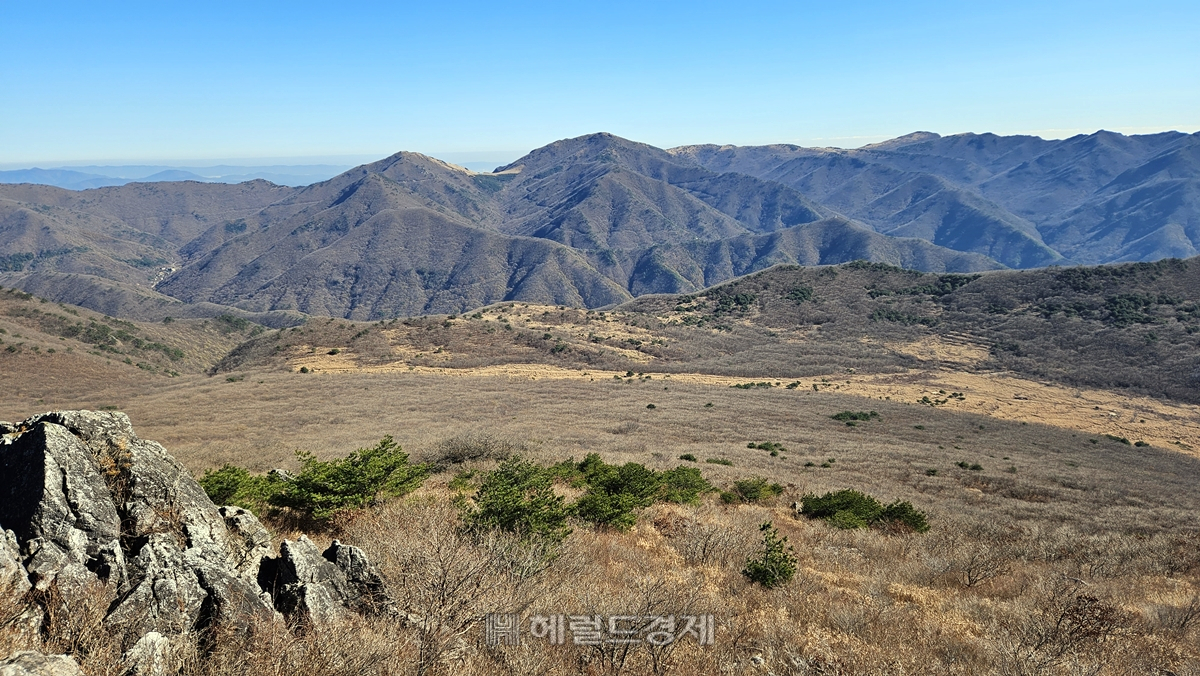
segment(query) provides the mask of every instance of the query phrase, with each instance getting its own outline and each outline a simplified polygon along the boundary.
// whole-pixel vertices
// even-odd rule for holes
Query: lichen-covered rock
[[[43,590],[56,580],[69,604],[72,590],[100,584],[111,591],[113,602],[106,620],[129,631],[175,633],[202,628],[237,606],[249,617],[275,614],[258,590],[245,536],[231,533],[224,517],[193,478],[159,444],[137,438],[127,415],[113,412],[65,411],[37,415],[16,425],[11,433],[0,436],[0,523],[14,531],[28,579]],[[242,518],[248,528],[261,525]]]
[[[129,567],[130,581],[107,616],[107,620],[135,634],[157,631],[175,634],[184,632],[194,627],[200,618],[200,611],[207,594],[199,582],[190,561],[186,560],[178,536],[166,533],[153,533],[132,546]]]
[[[334,539],[330,546],[322,553],[322,557],[337,566],[342,572],[355,593],[348,603],[355,611],[376,614],[391,610],[395,603],[388,593],[382,576],[360,548],[343,544]]]
[[[225,523],[235,548],[234,557],[234,568],[242,575],[252,580],[256,579],[258,568],[263,558],[267,557],[272,553],[270,533],[252,513],[243,508],[235,506],[224,506],[218,510]]]
[[[154,654],[163,643],[154,637],[215,628],[243,630],[256,623],[278,620],[277,610],[295,622],[326,623],[351,610],[374,613],[393,606],[381,577],[361,550],[335,542],[322,554],[307,537],[281,543],[279,557],[271,558],[271,535],[252,513],[238,507],[216,507],[193,478],[159,444],[137,438],[127,415],[113,412],[66,411],[46,413],[0,429],[0,523],[11,529],[0,541],[0,592],[13,594],[56,586],[68,606],[75,594],[106,592],[110,606],[104,621],[147,642],[133,656]]]
[[[166,676],[174,671],[170,664],[170,642],[167,637],[158,632],[149,632],[140,638],[122,657],[123,676]]]
[[[101,568],[110,575],[121,571],[111,571],[113,549],[118,549],[121,523],[100,465],[84,444],[64,426],[32,418],[18,426],[23,432],[0,437],[0,523],[13,530],[23,549],[25,567],[35,585],[42,590],[55,580],[72,585],[82,584],[98,576]]]
[[[16,653],[0,661],[0,676],[84,676],[76,661],[70,657],[65,655],[48,655],[34,651],[26,651]]]
[[[0,594],[13,595],[23,594],[31,588],[27,573],[21,561],[19,546],[15,534],[10,530],[6,530],[0,540]]]
[[[296,541],[284,540],[280,546],[279,558],[264,560],[259,572],[259,585],[273,596],[275,608],[294,621],[321,623],[335,619],[341,615],[348,602],[357,596],[341,569],[321,556],[321,552],[307,536],[301,535]]]

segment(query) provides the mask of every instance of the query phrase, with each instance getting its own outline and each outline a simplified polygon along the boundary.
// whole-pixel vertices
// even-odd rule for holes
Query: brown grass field
[[[707,479],[720,488],[757,475],[785,485],[784,494],[765,503],[728,505],[709,494],[699,506],[654,505],[628,533],[576,524],[561,556],[537,576],[515,577],[496,559],[497,544],[467,539],[456,527],[454,476],[465,470],[488,471],[496,461],[483,459],[435,475],[417,492],[309,531],[319,544],[334,537],[365,548],[381,567],[409,618],[361,620],[298,636],[276,627],[261,627],[250,642],[232,636],[204,654],[188,638],[177,640],[178,668],[188,674],[1180,674],[1200,675],[1200,416],[1194,404],[1037,381],[1012,373],[971,370],[984,357],[969,342],[865,339],[848,348],[879,369],[839,365],[822,371],[815,351],[804,377],[762,361],[759,373],[657,368],[656,355],[619,346],[629,337],[647,344],[665,334],[616,322],[593,344],[594,323],[548,321],[563,309],[522,306],[474,320],[438,318],[382,325],[316,320],[303,327],[264,334],[210,377],[199,359],[174,378],[44,331],[27,316],[0,315],[5,345],[23,341],[20,352],[0,352],[0,420],[18,420],[42,410],[113,407],[129,414],[140,436],[159,441],[197,475],[228,462],[259,470],[294,467],[298,448],[332,459],[391,435],[418,459],[436,459],[447,440],[502,440],[545,463],[597,453],[610,463],[637,462],[665,470],[693,453]],[[719,621],[714,646],[488,646],[483,643],[482,614],[506,611],[603,615],[711,612]],[[842,529],[795,517],[789,505],[803,494],[859,489],[886,501],[907,500],[930,515],[927,534]],[[771,591],[748,583],[740,571],[759,545],[758,523],[770,520],[788,537],[800,564],[793,583]],[[76,653],[89,674],[113,674],[114,639],[95,628],[35,638],[0,632],[0,652],[31,645]],[[246,338],[191,319],[186,333],[163,332],[161,341],[188,339],[192,353],[218,354]],[[829,417],[842,411],[877,411],[880,416],[852,427]],[[571,336],[576,361],[546,354]],[[776,441],[788,449],[775,458],[747,443]],[[578,363],[585,343],[605,352],[591,364]],[[271,522],[280,539],[296,533],[294,521]],[[908,355],[915,367],[896,366],[896,355]],[[751,380],[780,386],[733,388]],[[706,458],[728,458],[730,466],[705,463]]]

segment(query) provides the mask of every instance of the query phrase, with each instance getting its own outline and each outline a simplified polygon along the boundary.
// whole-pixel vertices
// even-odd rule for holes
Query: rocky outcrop
[[[390,612],[393,605],[379,573],[359,548],[345,545],[336,540],[322,553],[311,540],[302,535],[298,540],[281,542],[279,557],[264,560],[260,568],[259,582],[274,598],[276,608],[286,615],[307,622],[319,623],[335,619],[348,611],[370,614]]]
[[[301,623],[328,622],[350,611],[377,612],[390,604],[380,576],[361,550],[335,542],[323,555],[307,537],[282,543],[279,557],[272,558],[271,535],[251,512],[237,507],[216,507],[186,470],[158,443],[137,438],[127,415],[113,412],[68,411],[48,413],[0,427],[0,525],[10,529],[0,541],[0,590],[9,595],[56,587],[67,605],[76,593],[107,593],[109,606],[105,621],[132,636],[162,637],[220,626],[235,629],[278,619],[278,611]],[[131,648],[131,656],[158,655],[165,642],[147,639]]]
[[[330,546],[322,554],[322,558],[334,564],[346,578],[352,593],[344,602],[350,607],[362,613],[376,614],[394,611],[395,602],[389,595],[381,575],[362,550],[357,547],[342,544],[334,539]]]
[[[64,655],[48,655],[34,651],[25,651],[16,653],[0,662],[0,676],[84,676],[78,665],[71,657]]]

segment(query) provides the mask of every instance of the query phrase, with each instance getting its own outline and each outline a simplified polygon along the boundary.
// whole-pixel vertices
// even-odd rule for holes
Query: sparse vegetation
[[[759,555],[748,558],[743,573],[747,579],[769,589],[787,584],[795,576],[797,561],[793,547],[789,544],[787,536],[780,537],[777,530],[771,522],[764,522],[760,527],[763,537],[762,545],[763,550]]]
[[[873,526],[900,526],[922,534],[929,530],[926,516],[906,501],[899,501],[884,505],[873,497],[851,488],[822,495],[806,494],[802,500],[801,514],[812,519],[822,519],[841,529],[867,528]]]

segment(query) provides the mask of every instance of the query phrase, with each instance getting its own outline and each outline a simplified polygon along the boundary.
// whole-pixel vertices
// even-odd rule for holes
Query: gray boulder
[[[16,653],[0,661],[0,676],[84,676],[76,661],[70,657],[65,655],[48,655],[34,651],[26,651]]]
[[[110,568],[121,530],[121,523],[99,462],[70,430],[59,425],[32,419],[21,424],[22,433],[0,436],[0,523],[13,530],[23,549],[25,567],[35,586],[43,590],[57,578],[68,587],[83,584],[105,573],[120,576],[121,572]]]
[[[326,623],[350,611],[379,612],[393,608],[382,578],[361,550],[335,541],[323,554],[307,537],[281,543],[279,556],[271,558],[271,535],[252,513],[238,507],[216,507],[189,473],[157,443],[137,438],[126,415],[112,412],[66,411],[42,414],[0,429],[0,523],[11,529],[0,541],[0,591],[11,595],[56,584],[67,607],[80,594],[99,588],[110,597],[105,622],[143,640],[129,652],[141,665],[163,645],[157,637],[216,628],[245,630],[257,623],[277,620],[280,612],[297,622]]]
[[[219,618],[232,619],[235,607],[249,617],[275,615],[255,584],[254,556],[261,553],[264,528],[249,514],[235,520],[254,536],[248,545],[246,534],[231,532],[225,518],[187,471],[158,444],[137,438],[128,417],[121,413],[70,411],[34,415],[0,438],[0,522],[13,530],[29,582],[43,589],[56,580],[68,604],[74,589],[100,584],[113,596],[106,620],[138,635],[153,631],[170,634],[205,628]]]
[[[218,510],[224,521],[234,545],[234,567],[240,575],[255,581],[259,566],[263,558],[270,556],[272,552],[271,541],[271,534],[251,512],[243,508],[235,506],[224,506]]]
[[[342,570],[322,556],[320,551],[307,536],[301,535],[297,541],[285,540],[280,544],[280,557],[264,560],[260,568],[259,585],[271,594],[276,609],[293,621],[319,624],[337,619],[357,596]]]
[[[11,530],[6,530],[0,540],[0,594],[9,595],[18,595],[27,592],[31,587],[26,570],[21,562],[19,545],[15,535]]]
[[[322,557],[336,566],[342,572],[354,593],[353,597],[347,601],[348,605],[358,612],[377,614],[394,610],[394,601],[389,594],[382,576],[360,548],[343,544],[334,539],[330,546],[322,553]]]
[[[170,643],[167,637],[157,632],[149,632],[140,638],[122,657],[123,676],[166,676],[174,671],[170,664]]]

